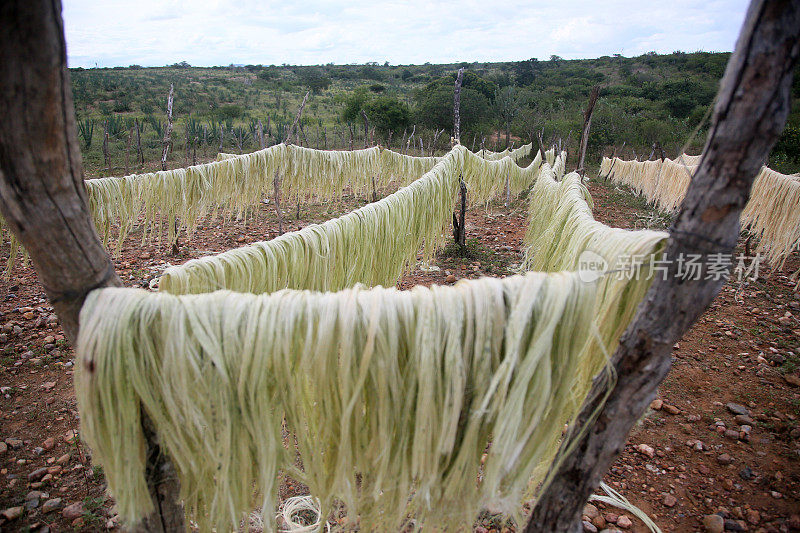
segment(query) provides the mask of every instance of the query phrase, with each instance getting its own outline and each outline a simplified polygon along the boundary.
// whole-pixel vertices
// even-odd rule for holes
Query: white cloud
[[[254,0],[225,1],[221,0],[64,0],[64,14],[70,66],[162,65],[183,61],[203,66],[237,63],[283,64],[360,63],[374,61],[401,64],[431,62],[520,60],[535,57],[545,59],[554,54],[567,58],[595,57],[617,53],[636,55],[653,50],[660,52],[706,50],[731,51],[747,8],[744,0],[714,0],[701,3],[685,0],[650,5],[626,0],[538,2],[433,1],[417,0],[380,2],[372,0],[331,1],[321,0],[293,4]]]

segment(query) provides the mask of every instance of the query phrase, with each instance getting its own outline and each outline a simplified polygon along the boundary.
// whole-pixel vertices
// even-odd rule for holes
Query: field
[[[605,480],[652,517],[664,531],[701,530],[704,515],[723,513],[733,531],[783,531],[800,529],[798,511],[800,499],[800,382],[800,297],[789,274],[800,267],[795,256],[780,273],[764,268],[756,281],[740,284],[730,281],[715,303],[675,348],[673,369],[653,406],[630,437],[624,453],[608,474]],[[0,367],[2,432],[0,471],[7,482],[0,491],[0,509],[23,505],[23,516],[3,526],[4,530],[95,531],[117,527],[112,499],[104,496],[104,476],[76,435],[79,422],[72,386],[73,352],[66,342],[31,268],[17,268],[9,280],[0,282],[2,322]],[[526,214],[526,201],[519,199],[506,209],[500,204],[468,212],[468,257],[447,247],[435,261],[438,271],[414,269],[398,282],[403,290],[418,284],[452,283],[458,279],[510,275],[518,264]],[[271,206],[261,205],[258,218],[245,223],[205,221],[190,242],[182,242],[179,256],[171,256],[166,241],[142,244],[136,232],[127,239],[115,264],[126,286],[143,288],[167,266],[277,235],[277,221]],[[594,215],[605,223],[626,228],[663,227],[670,220],[658,215],[630,191],[596,179],[589,185],[595,201]],[[333,217],[370,201],[346,195],[342,201],[326,205],[302,205],[299,220],[292,205],[283,214],[291,231]],[[605,527],[644,531],[643,525],[630,514],[597,503],[598,514],[589,518],[598,530]],[[488,510],[475,523],[474,531],[515,531],[514,524]],[[304,491],[295,482],[284,479],[280,493],[284,498]]]
[[[462,121],[462,143],[471,148],[503,149],[506,144],[506,129],[517,146],[531,140],[532,134],[542,132],[545,144],[559,139],[572,155],[577,151],[583,110],[593,85],[602,86],[589,141],[588,161],[597,162],[602,151],[616,145],[626,157],[648,157],[657,142],[671,155],[681,152],[699,153],[705,139],[707,115],[729,54],[677,52],[665,55],[651,54],[630,58],[618,56],[566,61],[554,55],[549,61],[407,65],[362,65],[276,66],[250,65],[202,68],[181,64],[155,68],[72,69],[74,100],[86,177],[117,175],[135,171],[159,169],[166,122],[166,102],[171,83],[174,87],[174,129],[168,163],[169,168],[185,166],[221,151],[240,153],[259,148],[258,121],[263,125],[265,146],[282,141],[306,92],[311,92],[301,120],[300,144],[316,148],[358,148],[364,146],[364,126],[360,110],[366,110],[370,123],[370,141],[396,148],[414,132],[411,148],[419,152],[420,137],[427,153],[437,132],[445,129],[434,148],[446,151],[452,126],[452,89],[454,74],[458,67],[466,67]],[[786,131],[770,157],[770,167],[785,173],[800,171],[800,106],[795,104]],[[800,76],[794,77],[793,101],[800,99]]]

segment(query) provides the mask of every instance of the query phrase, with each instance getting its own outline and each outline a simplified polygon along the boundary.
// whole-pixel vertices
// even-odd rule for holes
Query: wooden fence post
[[[26,249],[39,279],[60,320],[67,338],[74,345],[79,330],[78,316],[86,295],[96,288],[121,285],[112,261],[97,235],[89,211],[76,128],[69,71],[66,64],[66,49],[59,1],[9,0],[0,4],[0,82],[0,115],[4,117],[5,125],[0,132],[0,211],[9,227]],[[150,532],[173,532],[185,530],[183,510],[178,500],[179,486],[174,469],[159,447],[156,436],[148,430],[149,420],[144,412],[148,465],[146,476],[155,511],[132,529]]]
[[[167,158],[171,143],[171,135],[173,126],[172,117],[174,90],[174,85],[171,83],[167,103],[167,117],[168,121],[163,141],[161,164],[162,170],[167,170]]]
[[[569,427],[561,460],[552,466],[548,482],[536,501],[525,532],[579,531],[581,511],[589,495],[598,485],[603,475],[622,450],[631,428],[641,417],[670,368],[672,347],[711,303],[726,281],[709,276],[683,280],[678,274],[678,256],[732,254],[739,237],[741,212],[748,200],[753,181],[785,125],[790,109],[792,76],[800,54],[800,2],[788,0],[754,0],[750,5],[734,52],[730,57],[717,97],[714,114],[700,165],[691,182],[679,214],[671,229],[664,256],[668,269],[665,275],[656,277],[610,362],[618,379],[612,383],[598,375],[575,423]]]

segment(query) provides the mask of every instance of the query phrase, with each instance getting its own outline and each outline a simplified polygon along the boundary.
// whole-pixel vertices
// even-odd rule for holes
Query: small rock
[[[49,391],[53,389],[57,384],[57,382],[53,381],[49,382],[46,382],[40,386],[45,391]]]
[[[455,283],[456,279],[455,275],[451,274],[445,278],[445,282],[448,283]]]
[[[663,499],[662,501],[663,505],[669,508],[674,507],[677,503],[677,498],[674,496],[670,494],[666,494]]]
[[[725,520],[720,516],[716,514],[712,514],[704,516],[702,521],[706,532],[709,533],[723,533],[725,526]]]
[[[37,447],[33,449],[33,453],[38,456],[45,452],[44,448],[40,447]]]
[[[43,505],[41,511],[44,515],[45,514],[52,512],[61,508],[62,504],[62,498],[54,498],[46,501]]]
[[[23,507],[21,506],[14,507],[8,508],[0,512],[0,516],[4,517],[6,520],[10,521],[14,520],[18,518],[22,515],[23,511]]]
[[[57,458],[56,463],[63,466],[65,464],[70,460],[70,455],[71,454],[67,453]]]
[[[64,440],[69,443],[73,443],[78,437],[78,432],[75,430],[70,430],[64,435]]]
[[[590,522],[586,521],[582,521],[583,532],[586,533],[598,533],[598,530],[596,526],[595,526]]]
[[[739,432],[734,430],[728,429],[724,431],[724,436],[733,440],[738,440],[739,438]]]
[[[724,529],[728,531],[741,532],[746,531],[746,528],[739,521],[731,519],[724,519]]]
[[[23,442],[21,439],[13,438],[6,438],[5,442],[10,448],[15,449],[19,449],[23,446]]]
[[[588,517],[590,520],[598,516],[599,516],[599,511],[595,505],[589,503],[584,506],[583,512],[583,516]]]
[[[651,458],[653,458],[655,454],[655,450],[651,446],[642,443],[635,446],[636,451]]]
[[[745,407],[739,404],[733,403],[729,403],[725,406],[730,412],[736,415],[749,415],[749,410]]]
[[[744,415],[736,415],[735,418],[736,423],[740,425],[748,425],[752,426],[754,425],[754,421],[750,416]]]
[[[609,512],[608,512],[603,515],[607,523],[610,523],[615,524],[620,516],[615,513]]]
[[[43,447],[47,450],[51,450],[55,445],[55,441],[53,437],[48,437],[43,443]]]
[[[721,454],[717,458],[718,463],[724,465],[732,464],[734,460],[729,454],[725,453]]]
[[[751,480],[754,476],[753,472],[749,466],[745,466],[745,468],[740,471],[739,475],[742,479],[747,481]]]
[[[8,447],[8,445],[4,442],[0,441],[0,455],[7,453]]]
[[[661,409],[663,405],[663,401],[660,399],[656,399],[652,401],[650,405],[651,409],[655,410],[659,410]]]
[[[800,387],[800,377],[791,374],[788,374],[784,375],[784,380],[785,380],[788,385],[795,387]]]
[[[621,515],[615,524],[622,529],[626,529],[632,526],[632,522],[630,518],[625,515]]]
[[[40,468],[33,471],[28,474],[28,480],[31,481],[36,481],[41,479],[44,475],[48,473],[48,470],[45,466],[44,468]]]
[[[669,414],[674,415],[680,414],[680,409],[675,406],[668,404],[664,404],[662,408],[663,410],[668,412]]]
[[[83,502],[75,502],[65,507],[62,511],[62,516],[68,520],[72,520],[81,517],[84,513],[84,506]]]
[[[42,499],[47,498],[47,494],[43,492],[37,490],[33,490],[26,494],[25,498],[26,502],[27,500]]]
[[[748,509],[745,513],[745,517],[748,523],[752,525],[757,525],[761,519],[760,514],[757,510],[753,509]]]

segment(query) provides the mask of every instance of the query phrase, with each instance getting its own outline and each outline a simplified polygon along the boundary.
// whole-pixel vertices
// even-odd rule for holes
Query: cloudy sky
[[[251,0],[63,0],[66,34],[70,66],[156,66],[186,61],[193,65],[363,63],[369,61],[412,64],[464,61],[506,61],[532,58],[546,59],[554,54],[566,58],[590,58],[617,53],[630,56],[652,51],[731,51],[748,5],[744,0],[673,0],[659,2],[618,0],[497,1],[451,1],[417,0],[383,2],[376,0],[282,2]]]

